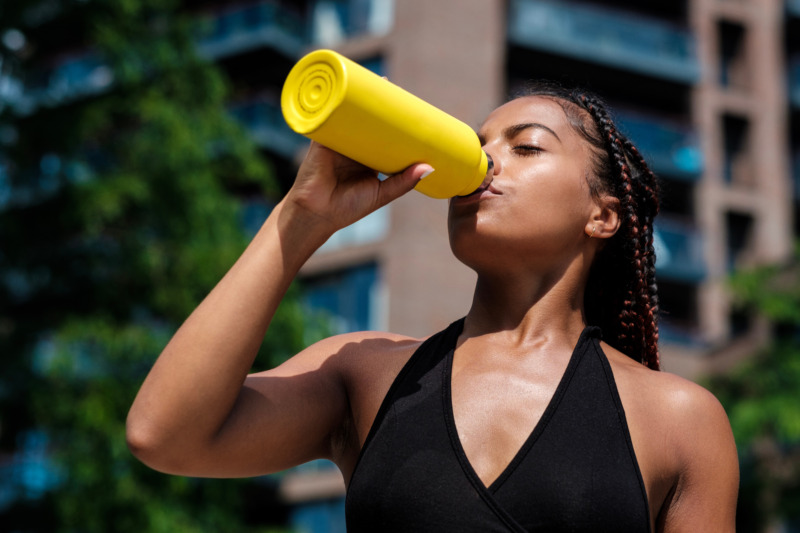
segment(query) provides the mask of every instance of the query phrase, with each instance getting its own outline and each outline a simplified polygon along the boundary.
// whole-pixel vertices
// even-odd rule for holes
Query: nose
[[[487,175],[490,176],[494,176],[499,173],[501,164],[500,160],[493,156],[490,150],[488,145],[484,145],[483,149],[486,154],[488,160]]]
[[[494,178],[495,171],[495,166],[494,161],[491,155],[487,152],[485,152],[487,160],[487,167],[486,174],[482,183],[480,187],[484,189],[489,187],[492,182]]]

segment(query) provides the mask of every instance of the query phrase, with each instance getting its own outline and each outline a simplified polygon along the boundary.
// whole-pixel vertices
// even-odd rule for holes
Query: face
[[[469,266],[478,266],[481,261],[502,261],[510,266],[516,261],[531,267],[565,259],[585,244],[587,238],[585,230],[598,206],[589,189],[592,155],[589,145],[570,125],[561,105],[550,98],[533,96],[517,99],[498,108],[491,113],[478,132],[484,149],[494,161],[493,180],[488,189],[467,197],[458,197],[450,200],[448,224],[451,246],[456,256]]]

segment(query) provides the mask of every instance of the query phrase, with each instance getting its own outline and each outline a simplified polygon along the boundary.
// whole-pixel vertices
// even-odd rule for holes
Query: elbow
[[[196,466],[191,462],[196,453],[195,449],[189,447],[186,442],[176,438],[174,434],[167,434],[157,428],[146,420],[137,420],[129,415],[126,425],[126,445],[133,456],[149,468],[166,474],[179,475],[197,475]]]
[[[126,443],[128,448],[132,455],[145,464],[151,466],[149,458],[156,456],[159,448],[157,441],[152,432],[145,423],[138,421],[129,414],[126,424]]]
[[[126,443],[129,450],[134,457],[147,466],[153,469],[161,472],[170,473],[168,457],[168,448],[164,439],[159,437],[158,433],[145,421],[139,421],[129,415],[126,425]]]

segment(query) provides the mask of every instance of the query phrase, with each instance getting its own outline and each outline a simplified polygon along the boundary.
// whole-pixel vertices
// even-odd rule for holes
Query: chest
[[[550,405],[569,360],[568,353],[557,359],[551,357],[547,360],[503,358],[481,358],[472,353],[454,353],[449,375],[449,383],[444,383],[446,408],[451,408],[458,442],[470,464],[482,482],[487,486],[500,476],[518,453],[535,429]]]

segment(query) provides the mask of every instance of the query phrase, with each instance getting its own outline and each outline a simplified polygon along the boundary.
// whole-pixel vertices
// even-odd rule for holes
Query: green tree
[[[275,198],[280,194],[267,162],[225,110],[227,83],[218,68],[196,56],[194,38],[200,29],[176,0],[44,0],[36,2],[3,2],[0,9],[3,66],[35,86],[36,70],[58,49],[92,50],[87,60],[106,67],[108,86],[95,94],[38,92],[22,93],[0,111],[0,243],[0,448],[10,453],[32,428],[46,436],[60,482],[43,497],[8,509],[0,518],[11,530],[84,531],[234,531],[263,530],[271,496],[269,484],[252,481],[207,481],[166,476],[148,470],[129,455],[124,438],[124,419],[140,382],[169,336],[234,261],[246,244],[241,208],[242,197]],[[297,297],[284,302],[274,325],[283,333],[261,352],[257,365],[271,365],[302,347],[304,329]],[[262,506],[258,511],[248,508],[255,500]]]
[[[727,375],[712,379],[709,384],[727,410],[740,451],[741,479],[739,514],[739,531],[767,531],[770,527],[782,522],[800,526],[800,247],[793,259],[785,264],[769,266],[735,274],[731,282],[740,305],[764,316],[774,325],[774,340],[758,354]]]

